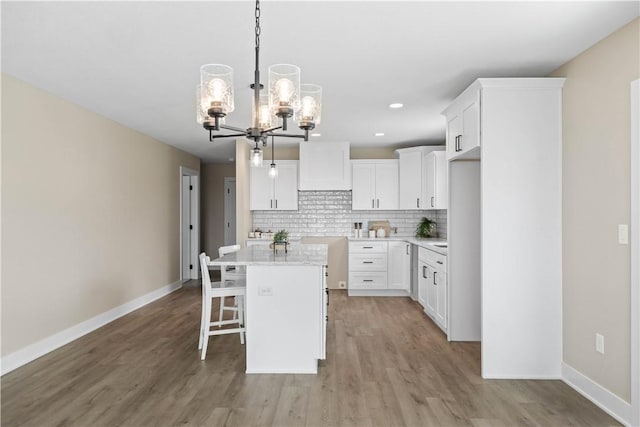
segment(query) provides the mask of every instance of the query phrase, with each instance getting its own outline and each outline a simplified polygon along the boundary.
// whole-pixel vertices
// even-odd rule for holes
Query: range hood
[[[299,182],[298,189],[301,191],[347,191],[352,189],[351,176],[350,151],[349,142],[320,142],[310,141],[300,143],[299,152]]]

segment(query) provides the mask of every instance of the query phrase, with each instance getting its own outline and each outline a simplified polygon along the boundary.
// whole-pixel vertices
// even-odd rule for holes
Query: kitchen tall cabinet
[[[482,374],[483,378],[556,378],[561,376],[562,354],[562,192],[562,94],[563,78],[497,78],[475,80],[443,113],[447,120],[447,149],[449,160],[448,250],[447,265],[449,307],[448,336],[453,341],[481,341]]]
[[[398,209],[398,160],[352,160],[352,210],[387,210]]]
[[[298,162],[289,160],[276,160],[278,174],[276,178],[269,177],[269,166],[255,167],[250,167],[250,210],[298,210]]]

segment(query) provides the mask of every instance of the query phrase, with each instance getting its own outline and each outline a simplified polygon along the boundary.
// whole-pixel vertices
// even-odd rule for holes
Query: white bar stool
[[[199,349],[201,349],[201,360],[205,360],[209,337],[214,335],[218,335],[236,333],[240,333],[240,343],[244,344],[245,333],[244,320],[244,315],[246,288],[246,282],[237,281],[233,282],[211,282],[209,271],[209,265],[210,259],[204,252],[199,255],[201,269],[202,279],[203,304],[200,330]],[[214,298],[223,298],[226,297],[235,297],[237,301],[237,318],[230,320],[211,322],[212,302]],[[238,328],[226,329],[211,328],[232,324],[238,324]]]

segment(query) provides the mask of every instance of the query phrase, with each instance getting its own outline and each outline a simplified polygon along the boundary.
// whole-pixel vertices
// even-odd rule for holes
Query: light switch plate
[[[270,287],[265,286],[261,286],[260,288],[259,286],[259,296],[273,296],[273,289]]]
[[[628,244],[628,225],[626,224],[619,224],[618,227],[618,242],[621,244]]]
[[[604,354],[604,336],[598,333],[596,333],[596,351],[602,354]]]

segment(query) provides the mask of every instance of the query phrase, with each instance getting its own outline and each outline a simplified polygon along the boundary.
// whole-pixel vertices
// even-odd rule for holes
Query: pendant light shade
[[[269,173],[268,173],[270,178],[274,179],[275,178],[278,176],[278,172],[277,167],[275,163],[271,163],[270,166]]]
[[[259,148],[256,145],[256,148],[252,149],[251,152],[250,162],[252,167],[262,167],[263,163],[263,151]]]
[[[313,84],[302,84],[300,92],[301,96],[300,107],[297,111],[296,115],[296,119],[300,128],[302,129],[311,130],[320,124],[321,118],[322,89],[320,86]]]
[[[300,68],[294,65],[288,64],[278,64],[268,67],[269,104],[274,115],[280,117],[292,117],[294,110],[299,106],[300,88]]]
[[[233,75],[233,69],[228,66],[220,64],[206,64],[201,67],[201,84],[203,96],[208,102],[207,112],[210,117],[223,117],[234,110]]]
[[[258,113],[258,122],[259,128],[263,131],[269,129],[273,127],[275,123],[275,117],[272,112],[269,106],[269,96],[266,94],[261,94],[259,100]],[[255,119],[256,113],[255,104],[253,109],[254,119],[253,123],[256,123]]]

